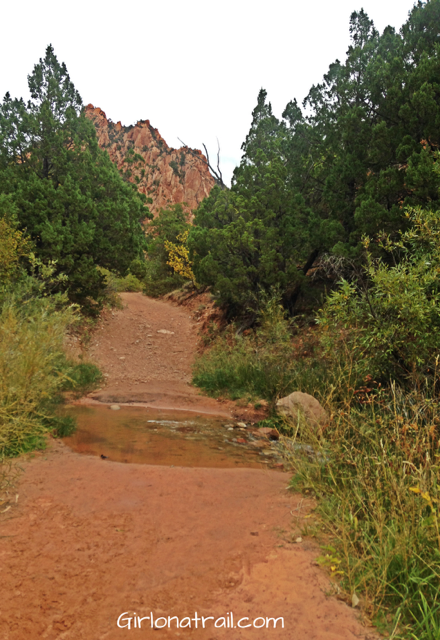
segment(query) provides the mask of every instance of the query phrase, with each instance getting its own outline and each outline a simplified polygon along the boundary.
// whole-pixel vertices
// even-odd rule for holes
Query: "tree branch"
[[[217,171],[212,167],[210,163],[208,151],[205,144],[203,143],[204,148],[206,156],[206,160],[202,157],[203,162],[204,162],[210,171],[214,178],[217,185],[222,189],[228,189],[224,183],[221,170],[220,169],[220,146],[217,138],[218,145],[217,164]],[[178,139],[191,154],[195,157],[200,157],[199,155],[179,138]]]

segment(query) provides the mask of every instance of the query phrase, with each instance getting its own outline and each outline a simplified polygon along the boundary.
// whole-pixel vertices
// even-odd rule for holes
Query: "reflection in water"
[[[72,436],[64,438],[64,442],[77,452],[105,456],[114,461],[160,465],[168,465],[191,467],[221,467],[225,468],[242,467],[261,468],[266,466],[256,450],[231,442],[235,435],[223,418],[196,415],[181,411],[162,411],[139,407],[123,407],[118,411],[111,410],[106,406],[70,406],[65,408],[66,412],[76,418],[78,427]]]

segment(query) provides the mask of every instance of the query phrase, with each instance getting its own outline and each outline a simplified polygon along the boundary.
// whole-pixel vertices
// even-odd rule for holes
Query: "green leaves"
[[[440,213],[418,208],[406,212],[412,227],[396,241],[386,238],[380,244],[394,263],[390,265],[380,259],[374,259],[369,251],[370,242],[366,239],[367,263],[364,276],[359,285],[342,280],[338,289],[330,295],[318,319],[324,330],[324,343],[329,354],[337,348],[347,348],[352,354],[360,375],[370,374],[377,379],[403,379],[409,375],[417,375],[431,368],[440,350]]]
[[[292,311],[303,293],[308,290],[316,298],[325,285],[332,287],[335,283],[322,274],[313,281],[306,275],[314,263],[326,254],[350,257],[358,269],[363,260],[362,236],[388,234],[395,240],[410,224],[404,213],[406,206],[428,208],[434,212],[440,209],[440,176],[432,170],[436,162],[435,151],[440,144],[440,55],[438,29],[440,0],[431,0],[415,7],[400,33],[389,27],[380,35],[364,11],[352,13],[350,24],[351,43],[345,62],[334,61],[321,84],[312,87],[304,103],[309,114],[305,116],[295,101],[288,103],[280,122],[274,115],[265,90],[260,90],[250,130],[242,147],[244,154],[239,167],[235,170],[231,192],[220,194],[214,190],[197,211],[190,239],[198,281],[212,286],[220,302],[227,304],[233,314],[244,314],[249,307],[256,310],[255,291],[260,287],[267,291],[275,283],[282,288],[284,306]],[[386,269],[389,257],[377,243],[369,249],[375,258],[382,257]]]
[[[142,259],[145,241],[141,222],[150,215],[144,204],[145,198],[138,194],[134,186],[124,182],[106,152],[99,149],[93,124],[85,118],[80,97],[69,77],[65,65],[59,63],[50,45],[44,58],[35,66],[32,74],[28,77],[31,99],[26,106],[22,100],[13,100],[7,94],[0,108],[0,188],[14,203],[21,228],[25,229],[34,242],[37,255],[44,261],[56,260],[57,269],[68,276],[65,286],[71,300],[91,310],[100,304],[105,287],[104,280],[96,266],[104,267],[124,275],[133,259]]]

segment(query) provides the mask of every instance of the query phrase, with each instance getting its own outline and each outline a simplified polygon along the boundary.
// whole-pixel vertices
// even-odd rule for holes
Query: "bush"
[[[144,286],[144,293],[153,297],[158,297],[181,287],[188,280],[177,274],[169,264],[169,253],[166,248],[166,243],[179,244],[178,237],[190,228],[187,217],[181,204],[176,204],[160,211],[158,216],[147,225],[147,259],[143,271],[142,279]]]
[[[102,374],[98,367],[91,363],[82,362],[78,363],[70,363],[70,370],[66,371],[68,376],[62,387],[63,390],[68,391],[73,391],[79,396],[89,392],[102,382],[103,378]]]
[[[272,402],[281,397],[295,390],[303,390],[304,384],[316,388],[320,387],[320,378],[325,374],[315,361],[313,365],[309,359],[298,358],[298,346],[292,343],[292,328],[276,295],[264,302],[264,307],[259,317],[259,328],[245,336],[238,335],[231,326],[227,334],[216,339],[211,349],[196,361],[193,374],[193,383],[209,394],[215,396],[225,394],[234,399],[245,397],[252,399],[262,398]],[[305,351],[301,340],[301,353]]]
[[[135,292],[142,291],[143,285],[141,281],[133,273],[129,272],[126,276],[122,277],[104,268],[100,268],[99,270],[101,274],[105,276],[106,291],[105,294],[110,297],[116,293],[125,292]]]
[[[18,274],[20,270],[20,262],[22,258],[28,255],[31,249],[31,243],[18,228],[18,222],[16,217],[10,213],[16,211],[10,198],[0,194],[0,285],[4,286],[10,283]]]
[[[325,332],[324,344],[329,354],[337,347],[352,353],[360,379],[368,374],[387,383],[391,379],[406,380],[410,375],[415,382],[434,369],[435,358],[440,352],[440,281],[438,276],[440,268],[440,213],[417,209],[408,210],[407,217],[412,226],[410,230],[402,234],[399,241],[393,241],[386,237],[380,243],[394,261],[391,265],[380,259],[373,259],[368,249],[371,242],[368,238],[363,242],[367,250],[367,264],[364,281],[359,285],[342,280],[338,290],[331,294],[319,316],[319,321]]]
[[[45,298],[27,299],[9,295],[4,301],[0,314],[0,457],[13,456],[25,451],[42,446],[44,442],[43,435],[50,430],[65,430],[66,424],[61,419],[55,418],[55,409],[57,397],[68,377],[69,370],[63,350],[63,340],[66,329],[75,317],[72,307],[59,307],[56,299]]]

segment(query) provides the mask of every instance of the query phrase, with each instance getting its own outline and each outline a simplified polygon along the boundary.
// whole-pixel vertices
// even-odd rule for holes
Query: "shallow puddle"
[[[263,450],[253,447],[251,441],[241,444],[234,442],[239,434],[233,427],[235,423],[217,417],[197,415],[181,411],[161,411],[143,407],[123,406],[118,410],[112,410],[107,406],[82,406],[77,405],[65,407],[66,413],[75,417],[78,426],[76,432],[70,437],[64,438],[64,442],[77,452],[106,457],[111,460],[120,462],[192,467],[215,467],[232,468],[237,467],[266,468],[276,462],[271,453],[270,444]]]

